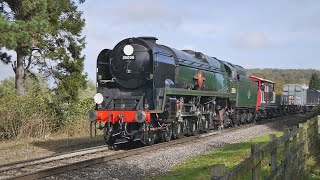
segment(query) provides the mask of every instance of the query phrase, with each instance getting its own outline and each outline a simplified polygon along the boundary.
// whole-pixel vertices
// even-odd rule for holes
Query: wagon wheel
[[[163,142],[169,142],[171,140],[172,134],[172,126],[173,125],[169,124],[166,129],[167,130],[161,133],[161,134]]]
[[[183,129],[183,125],[182,122],[178,122],[174,124],[172,130],[172,135],[173,139],[179,139],[183,137],[184,135]]]

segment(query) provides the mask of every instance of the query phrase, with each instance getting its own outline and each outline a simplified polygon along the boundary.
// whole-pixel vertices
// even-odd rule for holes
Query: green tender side
[[[241,76],[240,78],[240,82],[237,89],[238,90],[237,95],[236,107],[254,107],[256,106],[257,94],[258,87],[256,82],[252,82],[250,79],[245,76]]]

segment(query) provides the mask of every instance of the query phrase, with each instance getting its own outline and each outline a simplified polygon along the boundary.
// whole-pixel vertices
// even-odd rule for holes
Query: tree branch
[[[16,62],[15,60],[12,64],[12,68],[15,74],[16,74],[16,70],[17,64],[16,66]]]

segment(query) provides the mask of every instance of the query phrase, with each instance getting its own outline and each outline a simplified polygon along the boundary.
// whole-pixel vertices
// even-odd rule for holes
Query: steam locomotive
[[[262,118],[266,118],[283,113],[285,109],[279,109],[275,103],[274,82],[261,78],[253,76],[248,77],[243,67],[191,50],[179,50],[157,43],[157,37],[137,37],[122,40],[112,49],[105,49],[100,52],[97,59],[97,94],[93,97],[97,108],[88,112],[89,121],[99,123],[99,127],[104,133],[104,138],[107,144],[111,145],[128,142],[139,141],[146,145],[152,145],[156,140],[163,141],[180,138],[186,135],[194,135],[215,128],[220,129],[227,126],[234,126],[255,121]]]

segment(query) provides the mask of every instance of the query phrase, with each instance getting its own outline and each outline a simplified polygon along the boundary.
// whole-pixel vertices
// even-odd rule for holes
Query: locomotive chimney
[[[155,37],[151,36],[145,36],[141,37],[137,37],[140,38],[148,42],[155,43],[157,42],[155,41],[159,40]]]

